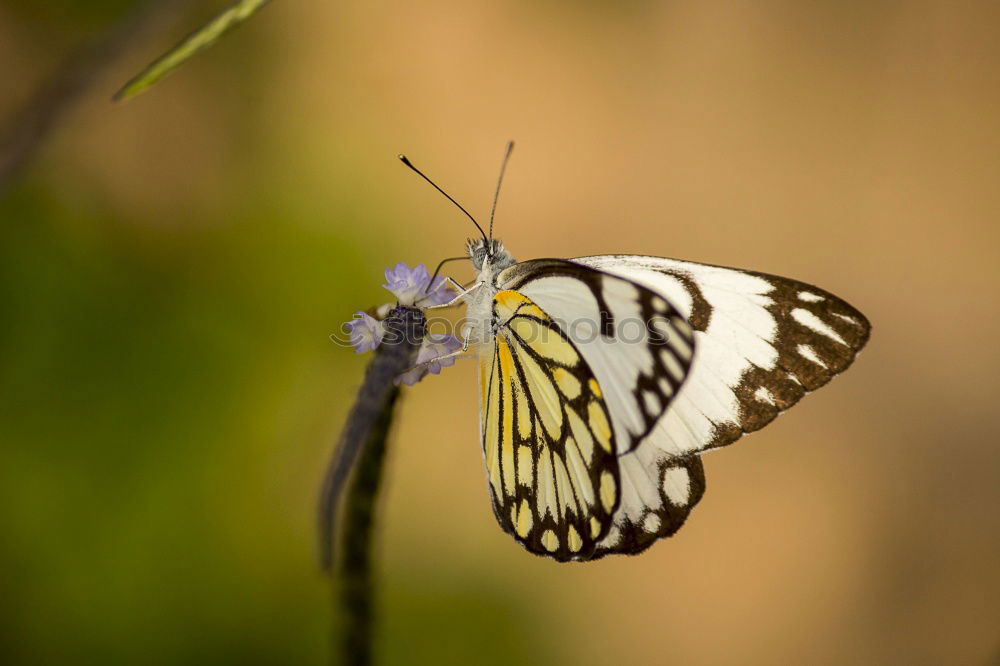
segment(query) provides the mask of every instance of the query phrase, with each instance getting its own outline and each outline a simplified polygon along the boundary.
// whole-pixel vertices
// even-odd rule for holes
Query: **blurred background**
[[[430,264],[461,252],[472,225],[394,157],[402,151],[477,215],[486,217],[505,140],[517,140],[498,211],[497,232],[519,258],[631,251],[750,268],[816,283],[853,303],[873,321],[874,337],[854,368],[763,431],[705,458],[709,490],[683,531],[639,557],[568,566],[528,555],[498,528],[491,513],[477,431],[475,368],[461,364],[408,390],[397,422],[380,510],[378,655],[382,663],[709,664],[760,663],[985,664],[1000,657],[1000,452],[998,448],[1000,229],[1000,9],[995,2],[486,2],[276,2],[154,89],[124,104],[108,101],[123,82],[225,4],[221,1],[164,16],[104,71],[0,196],[0,650],[6,663],[323,663],[328,660],[329,587],[315,568],[314,507],[323,470],[367,361],[327,339],[355,311],[386,301],[381,272],[398,261]],[[130,1],[4,0],[0,7],[0,128],[63,63],[133,9]]]

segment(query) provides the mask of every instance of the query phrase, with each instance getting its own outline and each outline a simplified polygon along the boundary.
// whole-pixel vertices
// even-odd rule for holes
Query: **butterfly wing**
[[[697,342],[683,312],[658,293],[633,280],[567,260],[542,259],[519,263],[503,271],[498,277],[500,288],[518,290],[551,316],[559,327],[580,349],[603,390],[612,416],[617,452],[623,454],[635,449],[653,430],[685,380],[694,355]]]
[[[605,255],[572,260],[583,265],[642,284],[662,295],[677,307],[694,330],[697,355],[684,386],[649,438],[672,456],[682,456],[730,444],[743,435],[762,428],[812,390],[822,386],[849,367],[870,336],[870,324],[860,312],[829,292],[795,280],[761,273],[662,258],[626,255]]]
[[[672,457],[656,447],[642,444],[681,389],[695,352],[696,340],[682,313],[657,293],[633,281],[563,260],[539,260],[517,264],[499,275],[500,286],[530,302],[573,349],[601,392],[611,419],[614,451],[613,464],[621,495],[608,531],[599,533],[595,549],[575,555],[573,559],[592,559],[614,552],[640,552],[657,539],[674,534],[704,492],[704,474],[697,456]],[[558,355],[539,350],[538,361],[543,374],[555,372],[552,362]],[[486,443],[491,440],[490,424],[498,419],[486,413]]]
[[[591,558],[599,540],[609,532],[620,495],[620,476],[608,409],[593,373],[574,345],[549,316],[522,293],[502,291],[495,295],[492,306],[497,329],[490,353],[482,357],[480,371],[483,406],[482,440],[494,510],[501,526],[530,551],[563,560]]]
[[[591,368],[606,396],[617,444],[621,497],[610,531],[601,540],[593,555],[641,552],[657,539],[675,533],[705,490],[704,474],[697,453],[726,444],[769,423],[779,413],[847,367],[868,338],[870,327],[864,316],[843,301],[818,288],[776,276],[658,258],[612,255],[571,260],[536,260],[515,265],[500,274],[501,287],[519,290],[561,323]],[[627,322],[653,322],[638,337]],[[679,377],[676,383],[659,380]]]
[[[679,459],[671,459],[663,455],[655,446],[641,445],[636,450],[619,457],[619,467],[622,480],[622,499],[610,531],[599,543],[591,560],[610,554],[639,554],[659,539],[671,536],[684,524],[688,515],[701,498],[705,489],[705,478],[701,461],[697,455]]]

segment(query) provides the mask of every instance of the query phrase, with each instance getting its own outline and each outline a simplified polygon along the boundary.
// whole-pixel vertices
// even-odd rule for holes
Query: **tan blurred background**
[[[319,479],[366,361],[326,339],[352,312],[386,300],[380,273],[397,261],[429,263],[459,253],[472,226],[394,158],[403,151],[476,214],[486,216],[505,139],[518,140],[498,212],[497,231],[518,258],[634,252],[746,267],[811,281],[857,305],[875,325],[872,340],[854,368],[760,433],[706,456],[708,491],[682,532],[639,557],[565,566],[529,555],[498,529],[489,505],[477,432],[474,367],[462,364],[409,390],[394,439],[381,515],[379,655],[383,663],[986,664],[1000,657],[1000,453],[997,434],[1000,229],[1000,6],[993,2],[668,3],[664,2],[276,2],[243,27],[145,95],[118,106],[107,101],[118,85],[218,7],[178,16],[126,54],[68,116],[0,202],[0,529],[0,649],[15,663],[322,663],[327,659],[328,589],[314,569],[313,511]],[[0,124],[74,49],[115,20],[130,3],[6,0],[0,10]]]

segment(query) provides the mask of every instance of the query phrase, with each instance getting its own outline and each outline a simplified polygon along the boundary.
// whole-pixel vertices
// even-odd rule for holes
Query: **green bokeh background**
[[[427,7],[275,1],[257,17],[151,91],[122,106],[107,101],[121,83],[218,7],[200,7],[167,21],[114,65],[65,120],[0,200],[0,648],[4,663],[315,664],[329,661],[330,587],[314,568],[313,507],[322,470],[363,370],[363,361],[327,338],[352,312],[382,302],[381,270],[397,261],[430,263],[460,251],[466,224],[393,159],[404,150],[479,214],[486,210],[504,139],[519,139],[499,221],[519,257],[634,251],[742,265],[812,280],[856,303],[876,324],[873,346],[845,378],[749,443],[708,459],[709,494],[683,535],[637,559],[566,568],[529,557],[493,525],[476,450],[473,369],[448,371],[408,397],[392,452],[379,544],[379,657],[383,663],[983,663],[1000,645],[995,414],[997,316],[981,306],[997,285],[998,24],[992,4],[771,3],[759,6],[616,3],[431,2]],[[0,122],[5,122],[62,61],[132,6],[127,2],[16,2],[0,5]]]

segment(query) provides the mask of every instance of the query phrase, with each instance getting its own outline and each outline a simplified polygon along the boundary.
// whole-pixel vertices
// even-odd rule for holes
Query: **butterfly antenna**
[[[466,260],[471,260],[471,257],[467,255],[462,256],[454,257],[447,258],[440,261],[432,275],[428,288],[432,285],[434,281],[437,277],[440,271],[444,264],[455,261]]]
[[[471,257],[467,255],[457,257],[452,257],[441,260],[435,269],[425,289],[421,298],[417,300],[415,304],[419,307],[421,302],[425,300],[445,286],[447,282],[443,280],[435,289],[434,284],[442,267],[447,263],[454,261],[465,260],[471,260]]]
[[[430,184],[464,213],[472,222],[486,241],[487,239],[486,234],[481,226],[469,212],[460,204],[437,185],[427,176],[412,164],[405,155],[401,154],[398,157],[404,164],[420,176]]]
[[[489,234],[489,240],[492,241],[493,235],[492,236],[494,217],[505,170],[515,143],[511,139],[507,144],[501,167],[495,194],[490,213]]]

